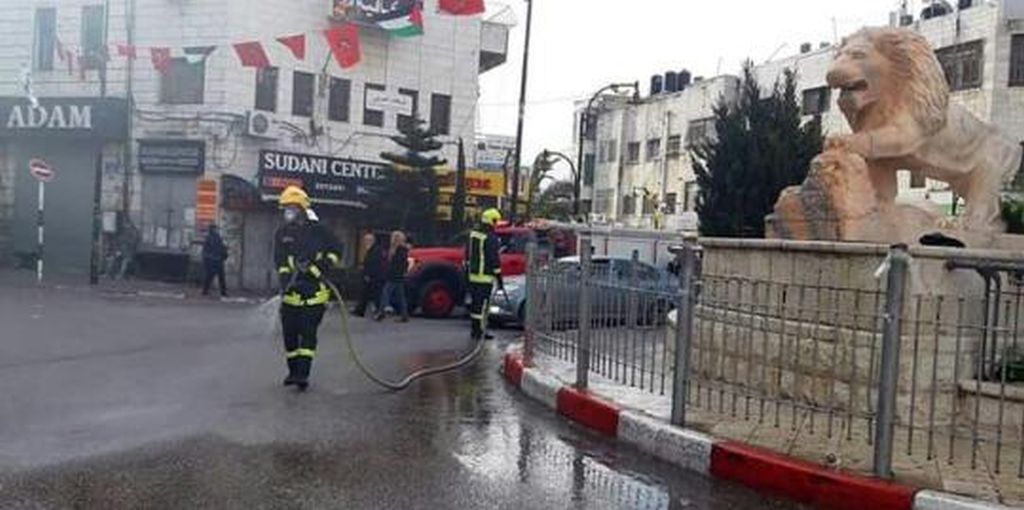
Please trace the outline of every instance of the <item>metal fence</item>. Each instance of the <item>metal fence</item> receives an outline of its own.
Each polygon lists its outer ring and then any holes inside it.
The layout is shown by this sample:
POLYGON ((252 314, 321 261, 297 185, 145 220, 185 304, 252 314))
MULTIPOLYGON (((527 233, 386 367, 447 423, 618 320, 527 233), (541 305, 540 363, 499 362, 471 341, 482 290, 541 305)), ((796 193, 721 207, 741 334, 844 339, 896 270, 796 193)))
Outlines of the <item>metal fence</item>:
POLYGON ((1023 262, 999 262, 980 258, 931 258, 927 264, 974 277, 976 286, 930 288, 918 274, 917 263, 904 246, 862 260, 858 271, 869 273, 854 286, 826 266, 795 259, 790 274, 779 275, 705 267, 706 254, 695 240, 676 239, 674 274, 668 281, 662 269, 639 261, 635 251, 630 259, 594 255, 588 235, 581 231, 581 258, 538 264, 532 256, 527 281, 527 357, 538 353, 576 363, 576 386, 586 389, 591 376, 672 398, 672 422, 685 425, 688 412, 708 413, 726 419, 817 433, 834 440, 861 442, 872 449, 874 473, 891 477, 894 454, 958 464, 1024 478, 1024 348, 1021 323, 1023 262))

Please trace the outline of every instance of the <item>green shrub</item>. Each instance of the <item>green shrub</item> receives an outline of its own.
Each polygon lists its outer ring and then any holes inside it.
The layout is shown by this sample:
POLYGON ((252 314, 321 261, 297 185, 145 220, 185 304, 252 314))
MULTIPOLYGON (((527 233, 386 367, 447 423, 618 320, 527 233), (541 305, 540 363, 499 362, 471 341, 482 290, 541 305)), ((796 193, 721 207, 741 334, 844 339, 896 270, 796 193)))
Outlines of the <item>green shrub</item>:
POLYGON ((1006 224, 1008 233, 1017 234, 1024 234, 1024 199, 1016 194, 1003 194, 1001 201, 1001 207, 1002 219, 1006 224))

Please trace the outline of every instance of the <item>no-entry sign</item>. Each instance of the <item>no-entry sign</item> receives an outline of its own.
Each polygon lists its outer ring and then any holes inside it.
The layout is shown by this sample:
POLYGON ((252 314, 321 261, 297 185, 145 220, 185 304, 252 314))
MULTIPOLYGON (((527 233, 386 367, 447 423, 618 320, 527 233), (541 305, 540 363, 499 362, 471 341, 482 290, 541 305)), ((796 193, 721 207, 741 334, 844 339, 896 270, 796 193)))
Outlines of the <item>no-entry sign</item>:
POLYGON ((34 158, 29 163, 29 170, 31 175, 40 182, 48 182, 52 181, 55 175, 53 169, 44 161, 42 159, 34 158))

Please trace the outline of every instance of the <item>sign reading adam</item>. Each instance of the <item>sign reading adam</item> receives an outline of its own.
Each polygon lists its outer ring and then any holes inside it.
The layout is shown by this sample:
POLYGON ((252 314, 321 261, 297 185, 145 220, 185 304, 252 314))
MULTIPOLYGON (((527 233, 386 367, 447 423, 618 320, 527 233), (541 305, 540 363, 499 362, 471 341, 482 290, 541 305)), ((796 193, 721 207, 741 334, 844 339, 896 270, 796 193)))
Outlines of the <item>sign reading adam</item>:
POLYGON ((0 136, 61 136, 65 137, 117 139, 127 137, 127 110, 125 101, 116 99, 80 98, 40 98, 38 106, 34 106, 25 98, 0 98, 0 136))
POLYGON ((390 178, 390 168, 385 164, 359 160, 334 158, 322 156, 266 150, 260 152, 259 179, 261 192, 265 195, 278 196, 281 190, 290 185, 301 186, 315 202, 349 205, 362 204, 370 197, 384 191, 390 178))

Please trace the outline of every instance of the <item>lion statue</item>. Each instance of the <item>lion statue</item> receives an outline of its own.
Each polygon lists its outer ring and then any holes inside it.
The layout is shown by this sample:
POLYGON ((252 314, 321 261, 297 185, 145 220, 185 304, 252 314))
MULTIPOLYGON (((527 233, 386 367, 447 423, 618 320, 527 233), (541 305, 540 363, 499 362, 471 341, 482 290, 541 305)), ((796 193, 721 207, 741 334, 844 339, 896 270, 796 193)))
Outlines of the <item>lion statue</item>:
POLYGON ((893 214, 897 190, 897 170, 908 170, 917 175, 948 183, 956 194, 965 199, 966 207, 961 227, 976 232, 999 232, 1004 229, 1000 213, 1000 192, 1005 183, 1013 179, 1021 164, 1021 147, 962 107, 949 101, 949 88, 942 69, 928 41, 916 32, 902 28, 865 28, 844 40, 827 75, 828 85, 841 91, 837 102, 854 133, 827 138, 826 150, 846 150, 861 156, 867 161, 870 180, 882 215, 893 214))

